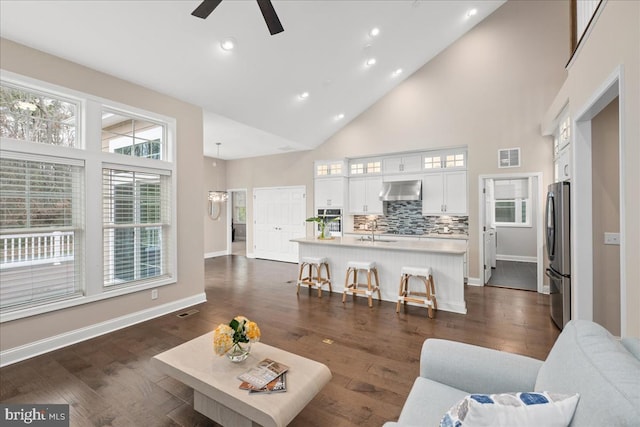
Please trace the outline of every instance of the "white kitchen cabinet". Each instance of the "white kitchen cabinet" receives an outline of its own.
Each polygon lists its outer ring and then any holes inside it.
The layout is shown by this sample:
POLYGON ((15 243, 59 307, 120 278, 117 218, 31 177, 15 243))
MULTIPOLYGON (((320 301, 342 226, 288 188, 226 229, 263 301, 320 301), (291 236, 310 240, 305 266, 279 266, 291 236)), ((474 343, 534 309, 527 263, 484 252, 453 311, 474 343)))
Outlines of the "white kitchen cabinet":
POLYGON ((349 178, 349 214, 375 215, 379 215, 383 213, 383 203, 379 198, 379 194, 382 188, 382 176, 373 176, 375 177, 349 178))
POLYGON ((571 178, 571 147, 569 146, 559 153, 559 154, 554 161, 554 182, 564 181, 571 178))
POLYGON ((344 205, 344 199, 346 179, 342 177, 336 177, 332 178, 326 178, 316 179, 314 183, 314 201, 316 210, 322 208, 342 208, 344 205))
POLYGON ((457 171, 455 172, 447 172, 426 174, 423 178, 422 199, 422 211, 423 215, 467 215, 467 171, 457 171))
POLYGON ((340 176, 346 176, 346 164, 344 160, 330 160, 328 161, 316 161, 314 165, 314 174, 316 178, 320 178, 340 176))
POLYGON ((419 155, 412 155, 395 157, 383 158, 383 173, 387 174, 398 173, 417 172, 422 169, 422 155, 418 154, 419 155))

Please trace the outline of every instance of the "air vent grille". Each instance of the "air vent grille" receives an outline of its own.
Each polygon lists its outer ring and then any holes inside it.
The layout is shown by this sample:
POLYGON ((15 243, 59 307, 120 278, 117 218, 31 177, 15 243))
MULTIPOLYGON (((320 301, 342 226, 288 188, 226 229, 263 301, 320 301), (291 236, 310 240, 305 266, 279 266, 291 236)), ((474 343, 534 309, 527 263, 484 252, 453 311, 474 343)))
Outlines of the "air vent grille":
POLYGON ((521 163, 520 148, 511 148, 507 149, 502 149, 498 150, 498 167, 503 168, 520 167, 521 163))

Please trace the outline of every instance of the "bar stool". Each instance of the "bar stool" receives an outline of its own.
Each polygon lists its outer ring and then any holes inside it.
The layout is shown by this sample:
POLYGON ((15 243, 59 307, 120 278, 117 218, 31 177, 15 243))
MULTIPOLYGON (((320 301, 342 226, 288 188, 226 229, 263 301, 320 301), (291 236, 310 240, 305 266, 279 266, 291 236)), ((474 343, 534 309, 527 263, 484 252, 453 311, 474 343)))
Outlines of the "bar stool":
POLYGON ((328 261, 326 257, 315 258, 311 257, 304 257, 300 259, 299 270, 299 275, 297 283, 297 294, 299 294, 301 284, 308 287, 309 291, 313 288, 318 288, 318 297, 322 298, 322 286, 326 284, 328 285, 329 291, 331 294, 332 290, 331 278, 328 261), (327 277, 322 277, 322 270, 323 266, 327 277), (307 269, 306 277, 304 271, 306 267, 307 269))
POLYGON ((345 303, 348 292, 353 294, 351 295, 362 294, 368 296, 368 303, 369 307, 373 307, 372 298, 373 292, 377 292, 379 301, 381 299, 381 295, 379 287, 379 278, 377 268, 375 262, 361 262, 351 261, 347 263, 347 270, 345 280, 345 285, 342 302, 345 303), (365 272, 366 270, 367 278, 367 283, 358 283, 358 274, 360 271, 365 272), (372 283, 372 273, 375 279, 375 287, 372 283), (350 276, 353 272, 353 279, 350 283, 350 276), (366 289, 361 289, 360 286, 366 286, 366 289))
POLYGON ((437 309, 437 304, 431 267, 405 267, 401 268, 401 275, 399 292, 396 312, 399 313, 400 309, 400 304, 404 302, 405 308, 407 301, 423 305, 428 308, 428 317, 433 319, 433 311, 437 309), (426 293, 409 291, 409 282, 411 277, 415 277, 420 279, 425 283, 426 293))

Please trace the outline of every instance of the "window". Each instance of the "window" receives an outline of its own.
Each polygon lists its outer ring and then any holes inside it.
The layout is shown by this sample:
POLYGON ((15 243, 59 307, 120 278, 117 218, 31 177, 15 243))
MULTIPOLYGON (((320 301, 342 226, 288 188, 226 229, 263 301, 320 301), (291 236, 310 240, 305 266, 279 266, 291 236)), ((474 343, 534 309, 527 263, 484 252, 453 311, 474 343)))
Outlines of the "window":
POLYGON ((172 223, 175 210, 175 175, 172 151, 175 123, 173 119, 92 97, 6 72, 0 84, 0 135, 2 142, 0 159, 0 322, 11 320, 176 282, 176 230, 172 223), (85 250, 85 241, 93 246, 102 239, 102 251, 85 250), (79 131, 80 122, 88 124, 84 132, 79 131), (102 216, 97 212, 102 205, 102 216))
POLYGON ((466 151, 457 149, 456 150, 444 151, 445 150, 429 152, 423 158, 423 168, 426 169, 459 168, 466 168, 466 151))
POLYGON ((497 226, 516 226, 527 227, 531 226, 531 214, 529 196, 530 192, 530 181, 528 177, 521 179, 496 179, 493 184, 494 204, 494 221, 497 226))
POLYGON ((25 89, 3 82, 0 86, 0 137, 23 141, 70 147, 77 147, 78 143, 76 138, 79 120, 78 115, 78 102, 70 100, 57 96, 25 89))
POLYGON ((169 199, 169 180, 167 176, 156 173, 112 169, 104 168, 103 173, 103 225, 104 287, 111 287, 162 276, 168 274, 168 249, 166 245, 169 223, 168 203, 169 199))
POLYGON ((2 277, 0 289, 0 310, 13 309, 28 305, 40 304, 57 299, 79 295, 82 291, 81 269, 82 265, 82 245, 83 169, 79 162, 32 157, 28 161, 24 155, 2 152, 0 164, 0 273, 2 277))
POLYGON ((140 119, 119 113, 106 110, 102 112, 102 151, 107 152, 122 154, 129 156, 149 158, 162 160, 164 158, 162 154, 162 149, 164 145, 165 134, 163 125, 146 120, 140 119))
POLYGON ((324 164, 322 165, 318 165, 317 168, 317 176, 324 176, 328 175, 329 171, 329 169, 328 165, 324 164))
POLYGON ((343 173, 342 172, 342 164, 340 163, 334 163, 329 166, 329 172, 331 175, 335 175, 343 173))

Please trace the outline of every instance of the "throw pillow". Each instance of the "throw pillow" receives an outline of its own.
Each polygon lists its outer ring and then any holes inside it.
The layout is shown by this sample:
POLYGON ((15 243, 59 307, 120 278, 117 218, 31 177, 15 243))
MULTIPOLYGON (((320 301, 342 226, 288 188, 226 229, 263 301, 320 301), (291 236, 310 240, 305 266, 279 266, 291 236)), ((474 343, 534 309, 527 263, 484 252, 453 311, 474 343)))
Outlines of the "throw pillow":
POLYGON ((570 395, 558 394, 547 392, 520 392, 516 393, 492 394, 471 394, 455 405, 443 416, 439 427, 499 427, 503 426, 536 427, 542 426, 551 427, 567 427, 571 421, 579 398, 578 394, 570 395))

